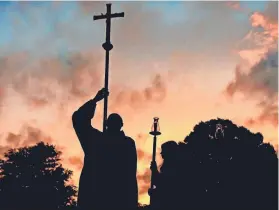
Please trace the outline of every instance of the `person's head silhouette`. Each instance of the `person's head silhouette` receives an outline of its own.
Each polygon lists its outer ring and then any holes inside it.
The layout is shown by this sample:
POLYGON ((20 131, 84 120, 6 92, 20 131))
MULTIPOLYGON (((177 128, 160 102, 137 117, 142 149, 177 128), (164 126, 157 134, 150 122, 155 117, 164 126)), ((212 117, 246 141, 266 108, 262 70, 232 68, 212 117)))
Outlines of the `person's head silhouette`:
POLYGON ((176 155, 178 147, 178 144, 174 141, 168 141, 161 145, 161 155, 163 159, 174 157, 176 155))
POLYGON ((123 121, 120 115, 116 113, 111 113, 113 114, 110 114, 108 118, 106 124, 108 133, 109 132, 117 132, 121 131, 121 129, 123 126, 123 121))

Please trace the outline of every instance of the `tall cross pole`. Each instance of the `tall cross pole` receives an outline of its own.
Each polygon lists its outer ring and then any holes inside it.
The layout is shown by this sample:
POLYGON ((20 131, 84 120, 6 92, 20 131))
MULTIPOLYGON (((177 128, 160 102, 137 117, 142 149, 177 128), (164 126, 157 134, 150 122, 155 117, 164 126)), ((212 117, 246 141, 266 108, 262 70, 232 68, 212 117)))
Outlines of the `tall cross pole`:
MULTIPOLYGON (((109 53, 111 49, 112 51, 113 46, 111 43, 110 39, 111 25, 111 19, 114 18, 120 17, 124 17, 124 12, 111 14, 111 4, 106 4, 107 9, 107 13, 105 15, 101 13, 101 15, 97 15, 93 16, 93 20, 106 19, 106 41, 102 46, 106 52, 105 63, 105 87, 106 91, 108 91, 108 87, 109 69, 109 53)), ((107 113, 108 101, 108 97, 107 95, 104 99, 104 107, 103 126, 103 132, 105 132, 106 128, 107 113)))

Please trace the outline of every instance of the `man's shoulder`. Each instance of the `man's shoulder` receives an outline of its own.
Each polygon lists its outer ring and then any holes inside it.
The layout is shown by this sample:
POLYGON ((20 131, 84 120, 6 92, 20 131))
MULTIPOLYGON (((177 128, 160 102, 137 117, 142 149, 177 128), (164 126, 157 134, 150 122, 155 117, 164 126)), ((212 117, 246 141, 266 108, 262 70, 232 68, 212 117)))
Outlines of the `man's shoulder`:
POLYGON ((135 142, 131 137, 127 136, 125 136, 126 141, 129 145, 134 146, 135 146, 135 142))

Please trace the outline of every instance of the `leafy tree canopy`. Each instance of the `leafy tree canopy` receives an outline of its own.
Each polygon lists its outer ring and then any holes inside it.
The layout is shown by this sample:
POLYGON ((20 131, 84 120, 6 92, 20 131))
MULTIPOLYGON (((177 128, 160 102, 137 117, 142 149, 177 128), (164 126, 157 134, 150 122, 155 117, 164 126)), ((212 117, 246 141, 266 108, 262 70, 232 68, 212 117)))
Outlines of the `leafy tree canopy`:
POLYGON ((67 183, 70 179, 72 175, 72 171, 63 168, 62 164, 60 162, 60 158, 61 152, 56 150, 54 146, 40 142, 34 146, 12 149, 7 152, 2 160, 0 160, 0 198, 1 208, 8 209, 31 209, 29 210, 38 209, 45 209, 49 210, 60 209, 75 205, 76 187, 67 183))

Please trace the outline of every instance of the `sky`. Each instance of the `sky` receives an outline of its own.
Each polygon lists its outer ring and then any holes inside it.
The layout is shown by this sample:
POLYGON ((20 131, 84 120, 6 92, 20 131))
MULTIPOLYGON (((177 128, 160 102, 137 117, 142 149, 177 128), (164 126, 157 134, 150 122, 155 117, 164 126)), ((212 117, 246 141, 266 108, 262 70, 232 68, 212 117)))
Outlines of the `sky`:
MULTIPOLYGON (((153 121, 153 117, 158 116, 162 135, 158 138, 157 158, 160 163, 160 145, 167 140, 183 141, 197 123, 218 118, 231 119, 235 124, 244 126, 253 132, 262 132, 265 142, 269 142, 277 149, 278 129, 278 3, 266 1, 197 2, 112 2, 112 12, 125 12, 125 17, 112 20, 111 39, 114 47, 110 54, 110 71, 109 86, 110 92, 108 113, 117 112, 124 118, 124 132, 135 140, 138 152, 138 169, 139 201, 146 204, 150 201, 147 192, 150 180, 149 165, 150 165, 153 139, 149 134, 153 121)), ((72 127, 71 117, 73 112, 97 93, 104 86, 104 63, 105 53, 101 46, 105 40, 105 20, 93 21, 93 16, 106 12, 105 2, 14 2, 0 2, 0 155, 10 148, 32 145, 40 141, 54 144, 63 152, 62 161, 64 166, 74 171, 73 182, 77 185, 83 162, 83 152, 72 127)), ((95 128, 102 129, 103 104, 99 103, 92 124, 95 128)))

